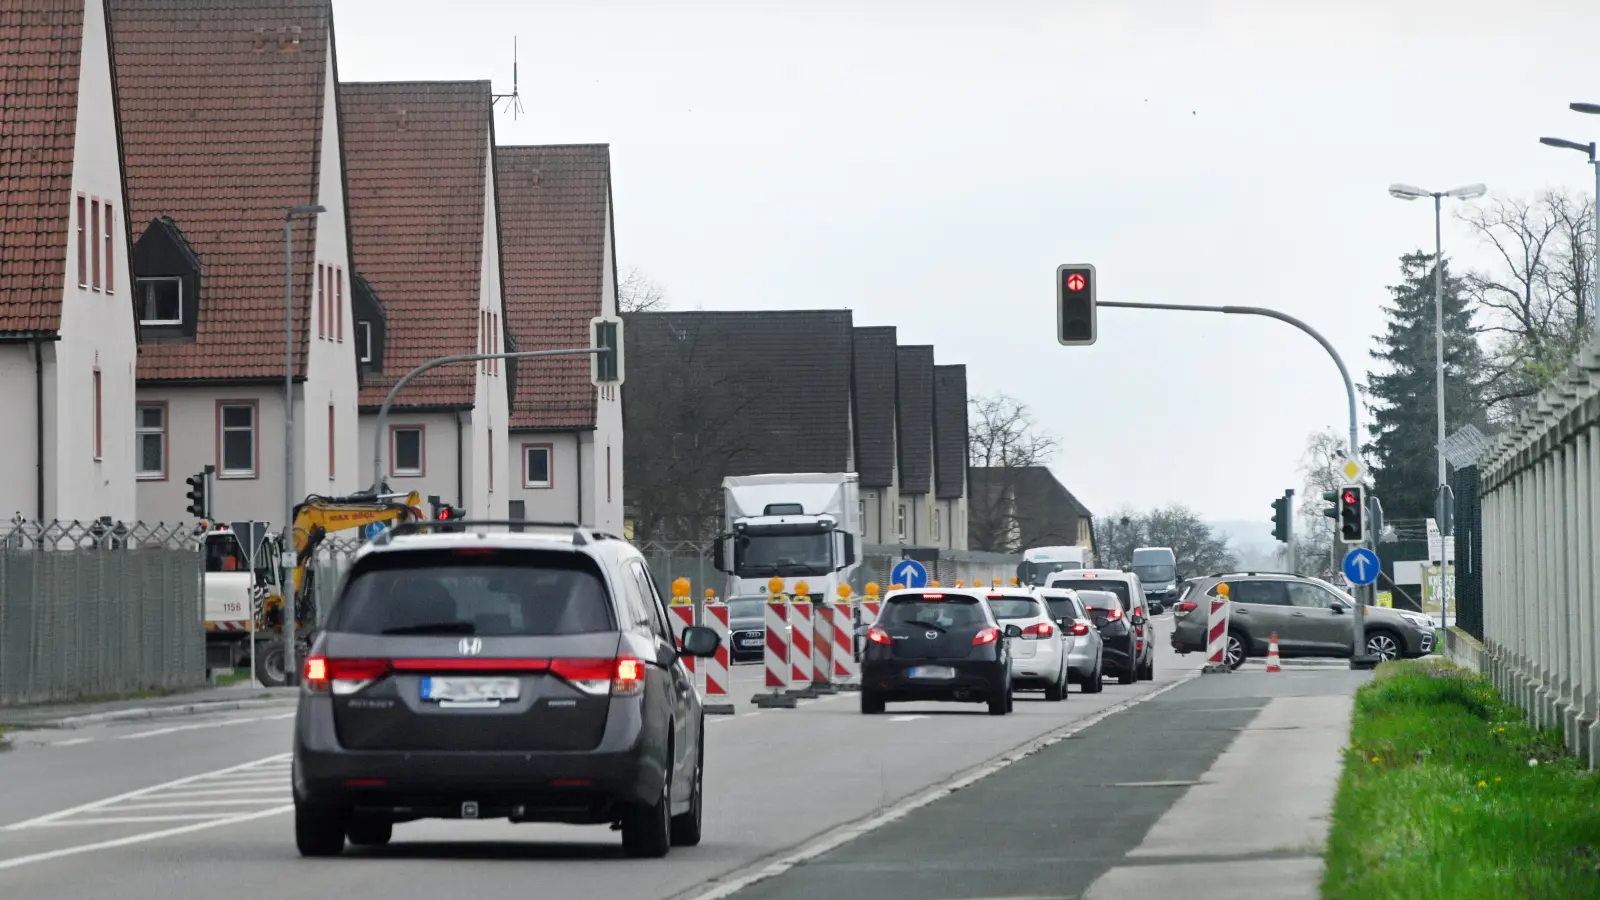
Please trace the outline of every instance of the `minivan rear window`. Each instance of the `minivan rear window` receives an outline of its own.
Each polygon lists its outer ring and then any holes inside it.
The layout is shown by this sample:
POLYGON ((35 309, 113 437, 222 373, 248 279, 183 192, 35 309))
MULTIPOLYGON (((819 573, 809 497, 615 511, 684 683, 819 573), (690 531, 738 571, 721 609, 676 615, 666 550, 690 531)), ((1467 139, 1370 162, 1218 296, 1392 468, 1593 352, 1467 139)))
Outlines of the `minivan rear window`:
POLYGON ((1078 618, 1081 614, 1072 599, 1066 596, 1056 597, 1046 596, 1045 600, 1050 610, 1050 615, 1052 619, 1069 618, 1078 618))
POLYGON ((351 574, 326 626, 329 631, 373 635, 439 635, 538 636, 585 634, 616 630, 608 592, 597 565, 585 555, 536 551, 495 549, 486 553, 466 555, 452 550, 377 553, 362 561, 351 574))
POLYGON ((990 608, 997 619, 1013 619, 1034 618, 1040 616, 1042 613, 1036 601, 1030 598, 1022 597, 1013 597, 995 598, 991 597, 988 601, 990 608))
MULTIPOLYGON (((1051 586, 1082 591, 1099 591, 1108 592, 1116 595, 1125 612, 1131 608, 1128 583, 1119 579, 1100 579, 1096 580, 1080 579, 1067 581, 1054 581, 1051 586)), ((1094 605, 1086 600, 1086 605, 1094 605)))

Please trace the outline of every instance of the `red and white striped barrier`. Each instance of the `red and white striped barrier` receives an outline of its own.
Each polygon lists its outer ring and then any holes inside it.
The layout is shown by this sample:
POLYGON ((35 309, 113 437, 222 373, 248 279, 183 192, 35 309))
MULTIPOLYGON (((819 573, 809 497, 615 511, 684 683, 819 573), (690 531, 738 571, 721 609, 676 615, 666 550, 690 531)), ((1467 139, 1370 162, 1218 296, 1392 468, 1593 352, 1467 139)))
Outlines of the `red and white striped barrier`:
POLYGON ((788 612, 790 629, 789 661, 791 666, 790 693, 813 694, 813 652, 814 634, 813 605, 807 596, 801 594, 794 597, 788 612))
POLYGON ((854 639, 855 625, 854 602, 841 598, 832 608, 831 626, 833 631, 832 670, 832 681, 838 689, 850 690, 859 688, 859 669, 854 652, 854 639))
POLYGON ((717 652, 711 657, 706 659, 702 670, 704 679, 704 698, 703 711, 708 714, 719 715, 731 715, 735 713, 735 707, 729 695, 731 651, 729 644, 730 636, 729 609, 709 590, 703 609, 704 624, 720 637, 717 652))
POLYGON ((752 702, 763 708, 793 708, 796 704, 789 692, 791 685, 792 671, 789 661, 790 651, 789 630, 790 608, 788 597, 780 592, 771 593, 765 608, 764 623, 765 646, 763 655, 765 672, 765 692, 756 695, 752 702))
MULTIPOLYGON (((668 607, 675 639, 680 647, 684 631, 695 624, 694 607, 692 602, 687 602, 688 598, 674 597, 672 604, 668 607)), ((696 675, 696 657, 685 655, 681 657, 693 680, 696 675)))
POLYGON ((1208 618, 1208 627, 1207 662, 1204 671, 1218 673, 1232 672, 1226 657, 1226 651, 1230 610, 1227 585, 1219 585, 1218 594, 1210 598, 1210 608, 1208 618))
POLYGON ((833 676, 833 663, 834 645, 833 624, 835 609, 831 603, 824 602, 813 604, 813 624, 812 685, 815 693, 824 694, 832 694, 837 692, 833 676))

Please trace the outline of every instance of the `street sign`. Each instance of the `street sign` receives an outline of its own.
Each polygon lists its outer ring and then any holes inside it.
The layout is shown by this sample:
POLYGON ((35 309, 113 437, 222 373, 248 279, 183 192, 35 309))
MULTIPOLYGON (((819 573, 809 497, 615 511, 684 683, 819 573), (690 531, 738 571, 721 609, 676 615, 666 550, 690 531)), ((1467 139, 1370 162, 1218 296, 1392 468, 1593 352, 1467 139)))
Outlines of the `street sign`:
POLYGON ((1378 556, 1369 549, 1358 547, 1350 550, 1343 559, 1342 570, 1345 577, 1351 584, 1364 586, 1376 582, 1380 571, 1380 562, 1378 556))
POLYGON ((1360 462, 1353 459, 1347 459, 1337 467, 1338 473, 1345 479, 1344 484, 1349 485, 1363 484, 1367 474, 1367 468, 1360 462))
POLYGON ((364 530, 364 535, 369 541, 372 540, 386 529, 386 523, 382 522, 372 522, 364 530))
POLYGON ((911 559, 905 559, 896 564, 891 571, 891 582, 904 585, 909 588, 922 588, 928 586, 928 574, 924 566, 918 561, 911 559))

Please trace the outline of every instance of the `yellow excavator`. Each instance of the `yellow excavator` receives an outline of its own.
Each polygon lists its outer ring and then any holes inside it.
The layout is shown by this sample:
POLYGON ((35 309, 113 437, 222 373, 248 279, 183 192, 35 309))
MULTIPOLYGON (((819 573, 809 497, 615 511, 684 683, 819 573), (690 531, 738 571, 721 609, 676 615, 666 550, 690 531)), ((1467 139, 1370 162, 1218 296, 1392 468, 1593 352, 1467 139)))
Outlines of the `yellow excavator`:
MULTIPOLYGON (((295 599, 297 659, 303 659, 312 642, 319 617, 315 568, 311 565, 319 547, 329 534, 365 528, 377 524, 393 527, 399 524, 426 520, 418 492, 405 495, 355 495, 343 497, 310 496, 295 506, 291 531, 295 565, 292 571, 292 593, 295 599)), ((254 602, 258 645, 253 663, 258 681, 267 687, 287 684, 281 635, 285 603, 277 566, 269 565, 257 569, 254 602)), ((272 535, 265 542, 273 561, 280 558, 285 549, 281 535, 272 535)))

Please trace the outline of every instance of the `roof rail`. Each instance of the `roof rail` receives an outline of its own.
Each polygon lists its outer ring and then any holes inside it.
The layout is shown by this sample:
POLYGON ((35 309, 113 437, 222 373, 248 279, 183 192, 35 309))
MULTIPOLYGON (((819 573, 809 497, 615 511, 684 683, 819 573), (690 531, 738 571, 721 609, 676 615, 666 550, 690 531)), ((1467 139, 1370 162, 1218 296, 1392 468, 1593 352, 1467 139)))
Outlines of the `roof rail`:
POLYGON ((574 522, 566 522, 510 519, 460 519, 456 520, 423 520, 400 523, 379 533, 372 541, 376 544, 386 544, 396 536, 426 533, 462 533, 494 527, 503 527, 519 532, 536 529, 568 532, 578 546, 588 543, 598 537, 610 537, 591 530, 586 536, 584 527, 574 522))

